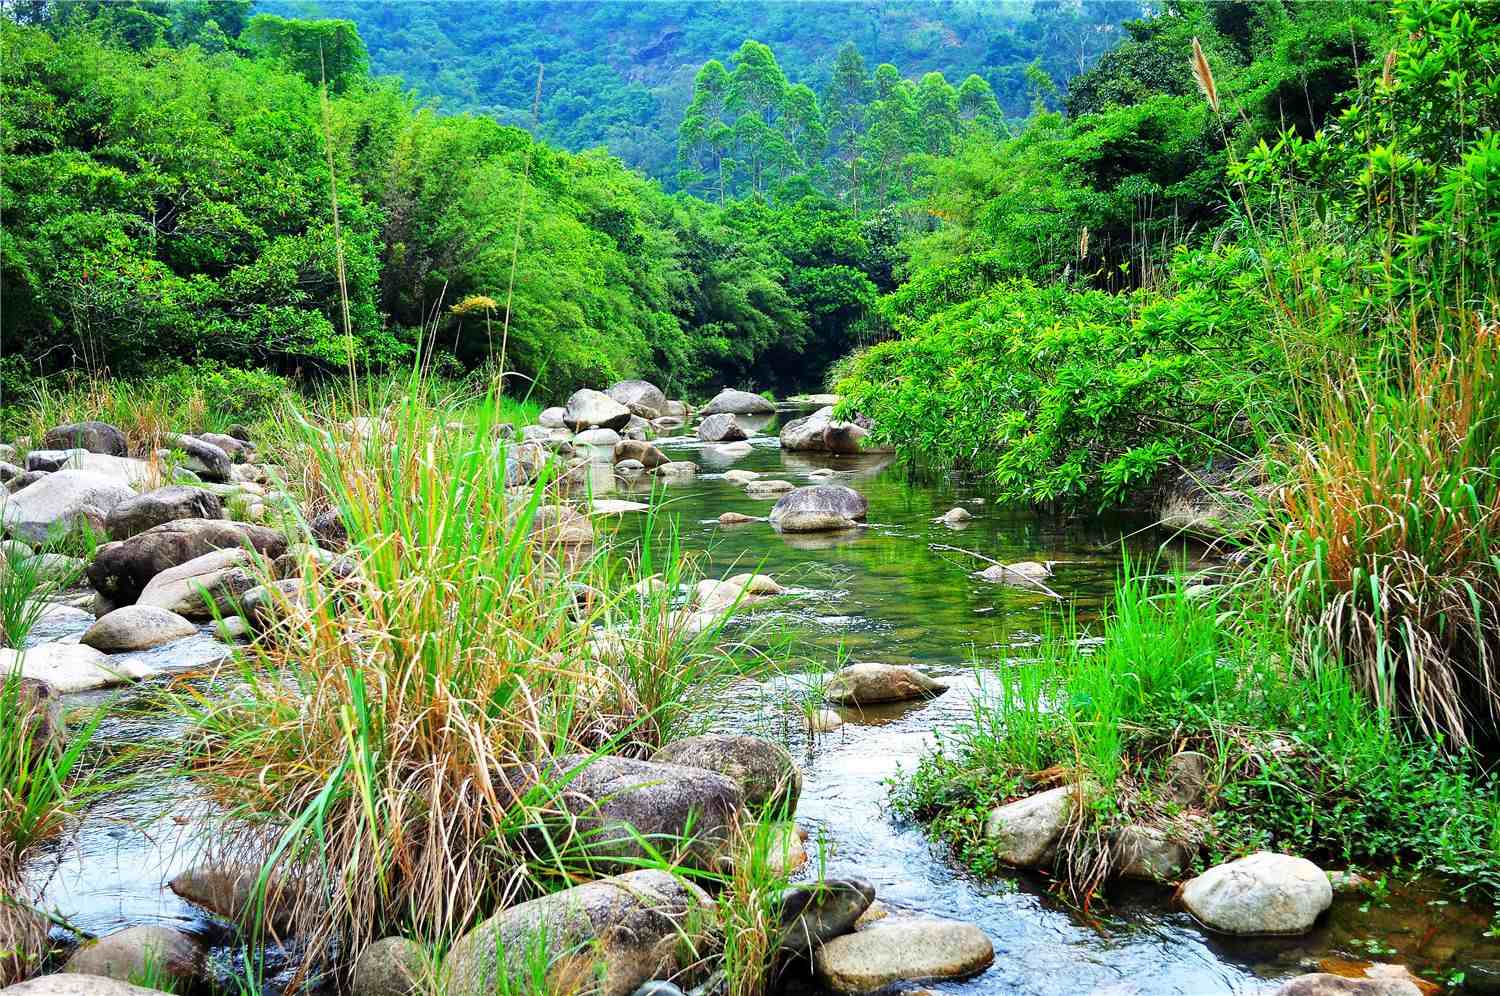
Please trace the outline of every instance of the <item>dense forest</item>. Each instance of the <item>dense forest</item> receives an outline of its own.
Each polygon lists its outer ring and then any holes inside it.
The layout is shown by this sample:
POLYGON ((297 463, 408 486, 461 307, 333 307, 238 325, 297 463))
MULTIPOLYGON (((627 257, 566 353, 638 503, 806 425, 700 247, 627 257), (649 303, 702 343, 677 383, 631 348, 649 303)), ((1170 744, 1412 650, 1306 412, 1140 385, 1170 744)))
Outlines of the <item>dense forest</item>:
POLYGON ((444 110, 481 112, 507 124, 529 128, 536 94, 536 65, 546 64, 539 110, 539 136, 570 151, 602 145, 629 164, 672 186, 678 174, 673 134, 694 94, 694 74, 709 59, 725 59, 750 38, 773 47, 788 77, 822 95, 833 82, 839 44, 854 43, 872 65, 895 63, 913 79, 941 71, 956 83, 974 74, 991 88, 1008 117, 1025 117, 1037 96, 1037 72, 1061 86, 1115 44, 1122 35, 1121 22, 1139 14, 1140 4, 1017 0, 987 3, 814 0, 794 3, 658 2, 647 4, 569 2, 385 3, 374 0, 270 0, 257 9, 292 17, 352 20, 369 49, 372 72, 393 75, 444 110))

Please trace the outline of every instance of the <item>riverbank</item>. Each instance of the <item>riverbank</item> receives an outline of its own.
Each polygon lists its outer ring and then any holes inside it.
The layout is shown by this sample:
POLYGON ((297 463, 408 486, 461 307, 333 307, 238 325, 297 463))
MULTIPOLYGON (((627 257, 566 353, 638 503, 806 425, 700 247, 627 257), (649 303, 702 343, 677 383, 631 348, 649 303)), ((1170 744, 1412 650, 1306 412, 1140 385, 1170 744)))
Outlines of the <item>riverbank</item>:
MULTIPOLYGON (((784 450, 781 430, 811 409, 773 406, 765 415, 733 416, 750 437, 740 445, 699 440, 693 420, 650 441, 676 464, 695 463, 693 476, 638 474, 612 446, 590 449, 594 537, 616 568, 587 576, 597 599, 575 620, 595 635, 624 621, 616 594, 634 583, 639 555, 666 516, 676 519, 678 559, 710 580, 761 573, 786 591, 739 612, 705 646, 741 648, 724 680, 701 671, 643 714, 596 708, 585 723, 617 757, 650 757, 675 729, 642 732, 683 700, 694 704, 676 712, 683 734, 699 727, 753 736, 789 752, 801 770, 802 792, 794 813, 813 859, 792 880, 866 880, 895 922, 939 918, 976 924, 1004 956, 963 990, 1050 993, 1127 978, 1150 991, 1171 986, 1197 992, 1238 991, 1258 976, 1276 979, 1304 970, 1309 949, 1320 957, 1359 957, 1365 924, 1379 922, 1379 945, 1427 966, 1401 939, 1427 897, 1403 917, 1358 912, 1366 900, 1338 900, 1307 939, 1226 946, 1150 892, 1116 898, 1107 939, 1027 887, 1010 892, 956 874, 909 829, 883 812, 883 781, 915 762, 926 745, 959 743, 971 702, 1057 621, 1055 601, 1039 589, 985 580, 973 559, 943 547, 977 550, 1005 563, 1053 562, 1047 585, 1069 598, 1085 623, 1107 605, 1119 560, 1112 541, 1139 525, 1103 521, 1085 528, 993 509, 982 486, 959 479, 917 488, 891 469, 888 457, 784 450), (781 479, 791 485, 849 486, 869 501, 863 525, 828 532, 778 532, 765 521, 781 490, 750 485, 781 479), (849 659, 913 666, 950 687, 939 696, 886 705, 840 705, 830 700, 830 672, 849 659), (1118 954, 1106 973, 1093 962, 1102 942, 1118 954), (723 527, 725 511, 752 521, 723 527), (943 515, 954 507, 969 510, 969 519, 943 515), (1137 932, 1152 923, 1156 941, 1137 932)), ((195 669, 144 681, 108 712, 103 745, 169 741, 176 761, 147 769, 177 788, 135 789, 104 799, 83 818, 77 852, 43 850, 51 884, 44 898, 93 934, 160 923, 205 939, 221 985, 231 984, 244 932, 160 888, 192 866, 194 833, 223 826, 225 786, 203 777, 233 755, 214 741, 266 757, 245 730, 274 731, 261 710, 282 714, 293 701, 352 702, 353 685, 332 686, 271 640, 218 667, 184 655, 171 664, 195 669), (293 700, 262 692, 226 698, 214 690, 246 682, 246 667, 282 675, 299 691, 293 700), (221 709, 218 725, 200 725, 210 708, 221 709)), ((775 875, 719 886, 699 870, 687 880, 720 895, 716 908, 765 926, 764 898, 779 889, 775 875)), ((339 438, 340 474, 358 480, 379 466, 390 494, 395 457, 360 453, 357 434, 339 438)), ((475 439, 473 411, 423 415, 420 438, 475 439)), ((398 519, 409 533, 447 499, 380 505, 384 535, 398 519)), ((675 579, 659 609, 687 622, 702 611, 692 607, 695 573, 675 579)), ((273 991, 296 975, 297 950, 271 947, 260 986, 273 991)), ((298 807, 245 785, 266 826, 285 826, 298 807)), ((300 739, 332 747, 346 734, 343 707, 311 710, 331 724, 325 736, 297 728, 300 739)), ((1478 927, 1465 928, 1444 965, 1486 954, 1478 927)), ((552 861, 527 863, 543 891, 576 882, 552 861)), ((581 456, 576 434, 541 424, 528 432, 581 456)), ((398 421, 371 434, 371 440, 413 439, 398 421)), ((200 634, 178 648, 215 644, 207 623, 200 634)), ((334 468, 325 464, 319 494, 327 497, 334 468)), ((310 524, 319 517, 315 500, 298 511, 310 524)), ((295 474, 297 494, 317 477, 295 474)), ((308 659, 340 660, 332 648, 308 659)), ((251 771, 243 753, 230 769, 251 771)), ((274 451, 272 436, 262 450, 251 463, 274 451)), ((299 627, 314 640, 321 624, 299 627)))

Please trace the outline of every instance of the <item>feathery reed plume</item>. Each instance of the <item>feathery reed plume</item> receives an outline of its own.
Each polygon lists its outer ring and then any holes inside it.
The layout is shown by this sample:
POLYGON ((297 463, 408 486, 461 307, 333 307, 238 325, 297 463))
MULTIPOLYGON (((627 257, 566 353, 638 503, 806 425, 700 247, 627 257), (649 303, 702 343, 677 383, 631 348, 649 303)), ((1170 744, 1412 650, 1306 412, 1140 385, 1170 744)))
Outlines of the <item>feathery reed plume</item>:
POLYGON ((1083 226, 1080 236, 1078 250, 1078 258, 1081 260, 1087 258, 1089 245, 1089 230, 1087 226, 1083 226))
POLYGON ((1212 109, 1216 115, 1220 113, 1220 104, 1215 81, 1210 67, 1198 38, 1195 36, 1192 41, 1192 72, 1200 88, 1212 109))
POLYGON ((1394 82, 1394 70, 1398 55, 1396 50, 1392 49, 1387 54, 1384 60, 1382 75, 1382 83, 1386 88, 1390 88, 1394 82))

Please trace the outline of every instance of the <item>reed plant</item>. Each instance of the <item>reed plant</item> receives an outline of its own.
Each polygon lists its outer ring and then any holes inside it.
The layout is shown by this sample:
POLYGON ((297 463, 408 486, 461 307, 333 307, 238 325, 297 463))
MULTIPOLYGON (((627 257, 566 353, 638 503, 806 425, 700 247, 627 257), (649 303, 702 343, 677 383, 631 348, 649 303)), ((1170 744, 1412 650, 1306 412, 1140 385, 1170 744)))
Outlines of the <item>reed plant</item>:
POLYGON ((26 863, 35 848, 59 833, 87 796, 100 787, 97 771, 88 764, 87 755, 103 711, 98 712, 79 728, 64 735, 48 697, 23 680, 18 669, 0 676, 0 987, 20 981, 36 971, 47 948, 47 921, 37 912, 26 863))
POLYGON ((1309 638, 1308 653, 1339 656, 1379 709, 1413 718, 1424 730, 1459 744, 1493 739, 1500 711, 1500 491, 1500 326, 1471 313, 1461 334, 1432 343, 1413 333, 1402 363, 1392 376, 1353 372, 1330 397, 1309 439, 1294 444, 1285 461, 1290 477, 1272 511, 1278 531, 1275 582, 1285 597, 1287 621, 1309 638))
POLYGON ((516 485, 519 454, 496 427, 508 407, 497 399, 441 399, 417 383, 390 401, 367 393, 365 422, 314 418, 295 428, 309 467, 287 466, 292 488, 314 478, 319 493, 303 497, 336 511, 346 530, 355 579, 339 585, 307 583, 305 602, 286 606, 292 617, 243 656, 236 694, 182 693, 175 704, 193 724, 188 761, 222 812, 216 852, 263 869, 262 880, 298 883, 277 918, 293 924, 315 951, 328 944, 349 953, 392 931, 441 943, 496 909, 568 881, 566 859, 541 868, 520 839, 525 829, 547 824, 547 761, 564 753, 626 752, 640 756, 687 728, 701 704, 739 673, 707 634, 692 636, 678 625, 671 603, 687 583, 675 545, 617 552, 609 543, 575 544, 579 521, 560 509, 548 469, 533 486, 516 485), (637 572, 660 574, 657 584, 637 586, 637 572))

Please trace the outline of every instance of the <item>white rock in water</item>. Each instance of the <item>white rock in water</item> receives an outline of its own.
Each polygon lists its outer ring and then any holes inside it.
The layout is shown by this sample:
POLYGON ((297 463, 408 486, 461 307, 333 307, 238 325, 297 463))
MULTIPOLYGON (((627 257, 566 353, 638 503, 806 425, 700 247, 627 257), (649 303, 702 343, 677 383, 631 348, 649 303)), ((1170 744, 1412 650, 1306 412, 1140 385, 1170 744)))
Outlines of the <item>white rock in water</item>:
POLYGON ((1184 907, 1207 926, 1226 933, 1241 935, 1298 934, 1305 933, 1332 902, 1332 888, 1326 874, 1313 863, 1302 858, 1269 852, 1260 852, 1215 867, 1185 883, 1180 894, 1184 907))

